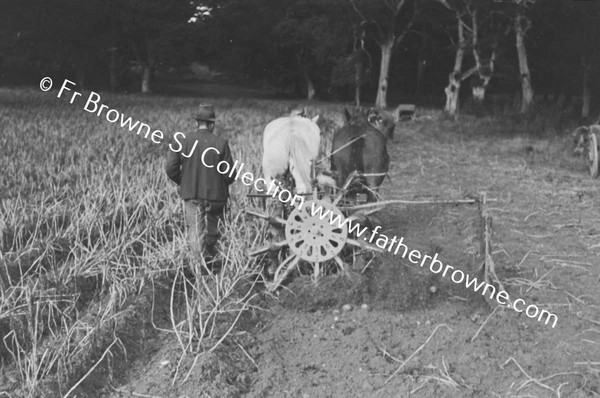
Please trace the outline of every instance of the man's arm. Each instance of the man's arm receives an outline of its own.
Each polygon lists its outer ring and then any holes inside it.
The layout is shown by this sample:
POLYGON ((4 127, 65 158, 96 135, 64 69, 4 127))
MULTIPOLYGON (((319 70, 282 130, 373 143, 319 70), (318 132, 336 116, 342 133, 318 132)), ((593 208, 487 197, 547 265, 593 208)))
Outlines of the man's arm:
MULTIPOLYGON (((234 161, 232 157, 231 152, 229 145, 229 144, 226 140, 225 145, 225 147, 222 153, 222 160, 225 160, 233 169, 234 163, 234 161)), ((231 185, 235 180, 235 175, 237 174, 237 170, 233 170, 233 172, 222 175, 228 185, 231 185)))
POLYGON ((165 166, 167 176, 174 182, 178 185, 180 185, 181 177, 181 161, 178 153, 176 153, 171 150, 169 150, 167 158, 166 167, 165 166))

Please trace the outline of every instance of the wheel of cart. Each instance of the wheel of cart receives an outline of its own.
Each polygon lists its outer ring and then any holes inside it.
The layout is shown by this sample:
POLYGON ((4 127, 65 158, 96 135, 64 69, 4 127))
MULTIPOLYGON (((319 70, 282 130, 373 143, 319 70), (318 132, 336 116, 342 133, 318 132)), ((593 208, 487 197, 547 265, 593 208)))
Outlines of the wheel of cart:
POLYGON ((332 260, 344 273, 348 267, 340 255, 346 246, 382 252, 380 248, 367 244, 363 239, 354 239, 348 232, 348 223, 343 222, 346 217, 351 224, 364 220, 369 214, 380 210, 381 206, 377 203, 364 205, 341 204, 347 189, 359 174, 353 173, 348 179, 342 188, 332 195, 319 191, 315 183, 313 187, 313 193, 305 197, 304 205, 294 207, 283 212, 281 216, 267 214, 250 210, 245 211, 250 215, 267 220, 271 225, 283 231, 283 238, 251 252, 250 256, 278 252, 283 253, 282 259, 274 272, 273 281, 268 284, 267 288, 272 291, 277 289, 293 269, 302 261, 312 264, 313 278, 316 283, 320 275, 324 264, 332 260))
POLYGON ((588 143, 587 147, 589 167, 591 175, 594 178, 598 177, 599 171, 599 154, 598 141, 600 137, 600 125, 594 125, 589 127, 588 143))

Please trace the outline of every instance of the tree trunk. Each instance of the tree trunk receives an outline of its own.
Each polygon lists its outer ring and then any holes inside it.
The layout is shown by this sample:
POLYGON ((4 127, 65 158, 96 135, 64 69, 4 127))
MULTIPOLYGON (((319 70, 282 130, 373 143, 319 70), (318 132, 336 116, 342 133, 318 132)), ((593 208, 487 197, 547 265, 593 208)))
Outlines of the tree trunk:
POLYGON ((415 89, 415 103, 419 101, 421 97, 423 90, 423 81, 425 69, 427 64, 426 51, 430 44, 430 33, 427 27, 428 25, 426 24, 422 33, 423 34, 421 43, 420 43, 417 60, 417 73, 415 89))
POLYGON ((475 103, 480 105, 484 102, 486 93, 493 75, 495 67, 496 49, 494 49, 489 61, 489 65, 482 65, 481 63, 477 65, 478 75, 474 84, 472 88, 472 92, 475 103))
POLYGON ((360 57, 360 52, 356 50, 355 55, 354 63, 355 71, 355 98, 356 108, 360 107, 360 103, 362 80, 363 68, 362 61, 360 57))
POLYGON ((472 93, 475 103, 480 104, 484 103, 486 92, 487 94, 487 89, 491 80, 491 74, 480 73, 478 79, 478 83, 473 85, 472 89, 472 93))
POLYGON ((456 116, 458 112, 458 108, 459 92, 461 83, 460 76, 460 71, 453 71, 449 76, 449 85, 445 89, 446 99, 445 112, 452 116, 456 116))
POLYGON ((361 106, 361 100, 360 102, 361 94, 361 86, 357 81, 355 84, 355 103, 357 108, 361 106))
POLYGON ((426 62, 424 58, 423 57, 422 52, 420 49, 419 54, 417 66, 417 74, 415 92, 415 102, 419 101, 422 93, 423 83, 424 69, 425 71, 426 62))
POLYGON ((354 39, 353 48, 353 58, 355 77, 354 75, 355 93, 355 98, 356 108, 360 107, 361 101, 361 90, 363 82, 363 78, 364 68, 363 62, 364 42, 366 33, 361 23, 361 25, 354 27, 353 32, 354 39))
POLYGON ((150 93, 151 91, 151 81, 152 69, 150 65, 148 64, 144 64, 142 72, 142 84, 141 89, 142 93, 150 93))
POLYGON ((309 76, 305 72, 305 78, 307 86, 307 99, 309 100, 313 100, 315 95, 315 88, 313 82, 309 76))
POLYGON ((483 104, 485 97, 485 96, 487 85, 485 82, 481 82, 481 84, 475 85, 472 88, 472 94, 474 102, 479 105, 483 104))
POLYGON ((471 14, 472 42, 472 47, 473 55, 478 73, 478 77, 473 80, 472 89, 473 101, 478 105, 482 105, 484 101, 487 90, 495 69, 495 63, 497 51, 498 37, 495 38, 491 47, 491 54, 489 60, 485 60, 482 56, 479 34, 479 20, 477 10, 474 10, 471 14))
POLYGON ((486 87, 489 82, 489 78, 487 82, 483 73, 483 66, 479 50, 478 15, 477 10, 473 10, 471 14, 472 43, 472 50, 478 73, 478 77, 472 80, 472 95, 475 105, 482 105, 484 100, 486 87))
POLYGON ((590 113, 591 91, 591 82, 592 78, 591 73, 592 66, 588 56, 585 53, 582 57, 583 75, 582 109, 581 114, 581 118, 589 118, 590 113))
POLYGON ((572 105, 573 98, 573 94, 570 88, 566 88, 564 104, 566 106, 572 105))
POLYGON ((459 94, 462 78, 462 68, 465 50, 464 27, 459 15, 457 15, 458 23, 458 43, 455 58, 454 70, 449 74, 449 83, 445 90, 446 97, 445 112, 452 116, 456 116, 458 112, 459 101, 459 94))
POLYGON ((528 112, 533 102, 534 93, 531 81, 530 71, 529 71, 527 55, 525 44, 525 37, 530 25, 530 22, 526 16, 519 12, 515 20, 516 46, 518 56, 522 93, 522 97, 520 109, 520 113, 523 114, 528 112))
POLYGON ((387 92, 389 76, 389 71, 391 60, 392 53, 395 42, 395 40, 393 37, 389 37, 385 42, 380 44, 381 56, 381 61, 379 81, 378 91, 375 105, 380 108, 387 108, 387 92))

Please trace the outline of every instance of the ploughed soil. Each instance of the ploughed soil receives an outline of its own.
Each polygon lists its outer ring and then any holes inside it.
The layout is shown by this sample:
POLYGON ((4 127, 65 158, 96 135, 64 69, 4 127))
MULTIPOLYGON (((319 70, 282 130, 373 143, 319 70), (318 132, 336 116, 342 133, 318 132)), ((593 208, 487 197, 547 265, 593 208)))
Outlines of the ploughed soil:
MULTIPOLYGON (((210 354, 180 362, 176 337, 146 324, 148 335, 139 342, 137 357, 119 377, 120 387, 89 386, 84 394, 115 397, 563 397, 600 397, 600 203, 599 180, 590 179, 584 159, 570 157, 571 145, 567 138, 535 139, 511 137, 492 122, 477 121, 478 129, 432 116, 400 124, 388 149, 392 159, 390 181, 385 181, 381 191, 384 199, 462 199, 486 191, 493 223, 492 249, 496 272, 513 300, 519 298, 557 315, 555 327, 504 307, 495 309, 478 294, 403 258, 392 254, 363 255, 358 257, 348 275, 325 276, 316 287, 308 276, 295 276, 274 298, 257 301, 258 310, 247 313, 231 336, 210 354), (188 373, 187 381, 172 382, 175 373, 188 373)), ((377 214, 384 235, 402 237, 408 248, 430 256, 437 252, 439 260, 473 276, 480 276, 482 234, 477 204, 393 205, 377 214)), ((165 311, 168 294, 157 292, 154 321, 168 329, 169 314, 165 311)))

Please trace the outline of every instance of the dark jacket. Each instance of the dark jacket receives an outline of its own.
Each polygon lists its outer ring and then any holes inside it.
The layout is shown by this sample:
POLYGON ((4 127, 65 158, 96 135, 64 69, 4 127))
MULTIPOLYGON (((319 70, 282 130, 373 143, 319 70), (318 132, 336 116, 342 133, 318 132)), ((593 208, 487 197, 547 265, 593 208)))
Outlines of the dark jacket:
POLYGON ((186 134, 184 138, 180 133, 170 144, 166 167, 166 172, 169 178, 180 186, 179 191, 182 199, 202 199, 214 201, 226 201, 229 196, 229 185, 234 181, 235 173, 230 174, 234 164, 229 146, 228 141, 211 133, 207 130, 197 130, 186 134), (229 172, 222 174, 217 171, 217 164, 223 160, 229 163, 229 172), (202 154, 208 149, 204 157, 204 164, 202 160, 202 154), (193 148, 193 154, 189 155, 193 148), (211 168, 206 166, 215 166, 211 168))

